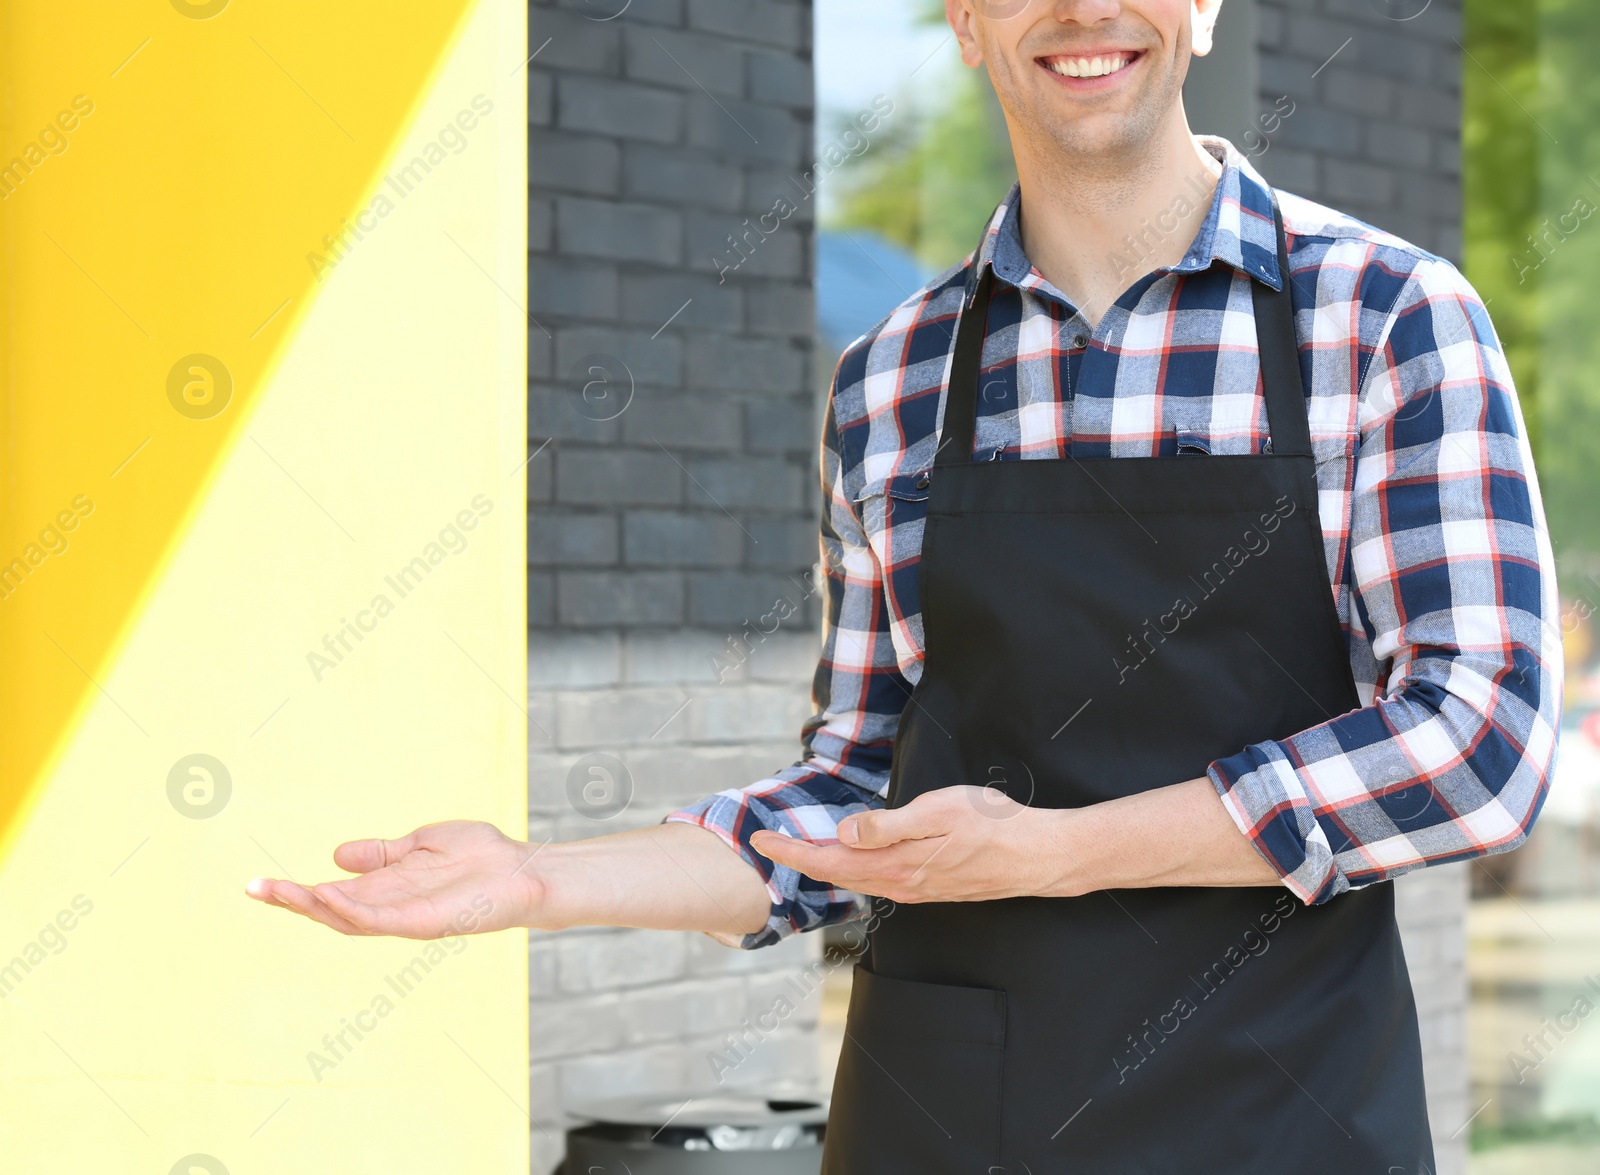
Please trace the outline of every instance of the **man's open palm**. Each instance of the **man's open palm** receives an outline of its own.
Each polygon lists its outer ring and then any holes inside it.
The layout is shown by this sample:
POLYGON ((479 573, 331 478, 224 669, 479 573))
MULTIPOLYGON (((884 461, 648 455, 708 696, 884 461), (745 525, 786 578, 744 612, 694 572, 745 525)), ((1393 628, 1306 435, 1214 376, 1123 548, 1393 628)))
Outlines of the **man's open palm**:
POLYGON ((424 826, 397 840, 368 839, 343 843, 333 852, 336 865, 360 876, 306 887, 289 880, 257 878, 245 888, 250 897, 303 914, 347 935, 388 935, 418 939, 431 939, 525 925, 528 912, 535 908, 540 886, 526 867, 538 850, 508 837, 488 823, 458 820, 424 826))

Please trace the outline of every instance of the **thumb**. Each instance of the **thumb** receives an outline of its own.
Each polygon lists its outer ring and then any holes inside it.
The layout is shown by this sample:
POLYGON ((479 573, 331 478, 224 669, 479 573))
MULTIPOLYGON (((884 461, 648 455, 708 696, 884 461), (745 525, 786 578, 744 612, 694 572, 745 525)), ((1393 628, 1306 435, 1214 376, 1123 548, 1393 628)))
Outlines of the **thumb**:
POLYGON ((398 840, 366 839, 342 843, 334 851, 334 862, 341 868, 353 873, 368 873, 398 861, 417 846, 417 833, 413 832, 398 840))
POLYGON ((840 842, 859 849, 882 848, 904 841, 943 835, 947 830, 932 808, 919 803, 920 797, 903 808, 866 810, 848 817, 839 824, 838 835, 840 842))

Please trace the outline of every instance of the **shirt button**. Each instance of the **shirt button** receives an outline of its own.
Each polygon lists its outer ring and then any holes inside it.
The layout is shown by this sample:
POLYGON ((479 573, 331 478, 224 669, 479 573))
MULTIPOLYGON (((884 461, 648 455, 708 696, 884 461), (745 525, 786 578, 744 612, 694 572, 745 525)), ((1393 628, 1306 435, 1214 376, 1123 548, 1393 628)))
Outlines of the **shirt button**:
POLYGON ((1082 332, 1074 336, 1073 343, 1074 348, 1081 349, 1087 347, 1089 340, 1088 336, 1082 332))
POLYGON ((918 477, 915 483, 917 489, 926 489, 930 483, 930 476, 925 472, 918 477))

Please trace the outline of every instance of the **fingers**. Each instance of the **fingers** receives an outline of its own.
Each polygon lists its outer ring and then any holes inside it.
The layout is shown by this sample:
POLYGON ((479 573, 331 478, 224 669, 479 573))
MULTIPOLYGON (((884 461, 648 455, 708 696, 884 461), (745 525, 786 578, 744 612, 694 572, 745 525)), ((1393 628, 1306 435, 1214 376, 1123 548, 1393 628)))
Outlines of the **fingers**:
POLYGON ((924 867, 948 842, 947 838, 921 839, 880 849, 863 849, 842 845, 820 845, 762 830, 752 835, 750 845, 763 855, 808 877, 872 896, 883 896, 905 901, 919 900, 915 895, 929 881, 924 867))
POLYGON ((246 891, 249 896, 263 902, 293 911, 347 935, 359 935, 365 933, 329 905, 315 892, 290 881, 258 878, 247 884, 246 891))
POLYGON ((334 861, 340 868, 353 873, 364 873, 385 867, 399 860, 418 846, 418 830, 396 840, 366 839, 347 842, 339 845, 334 852, 334 861))
POLYGON ((949 821, 941 817, 939 804, 924 802, 928 797, 919 797, 902 808, 869 810, 853 814, 841 821, 838 827, 838 838, 843 844, 862 849, 883 848, 904 841, 942 835, 949 831, 949 821))

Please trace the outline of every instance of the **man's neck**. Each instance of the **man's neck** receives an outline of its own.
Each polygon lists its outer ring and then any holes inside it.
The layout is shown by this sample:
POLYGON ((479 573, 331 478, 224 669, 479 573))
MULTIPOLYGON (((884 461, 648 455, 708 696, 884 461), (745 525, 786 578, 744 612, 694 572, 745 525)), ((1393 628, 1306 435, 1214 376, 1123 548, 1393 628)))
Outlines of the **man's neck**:
POLYGON ((1162 134, 1137 156, 1099 159, 1065 158, 1058 152, 1034 151, 1019 143, 1016 154, 1021 196, 1020 223, 1023 250, 1034 267, 1077 306, 1093 327, 1109 305, 1141 275, 1181 262, 1208 213, 1223 166, 1192 137, 1180 109, 1162 134))

